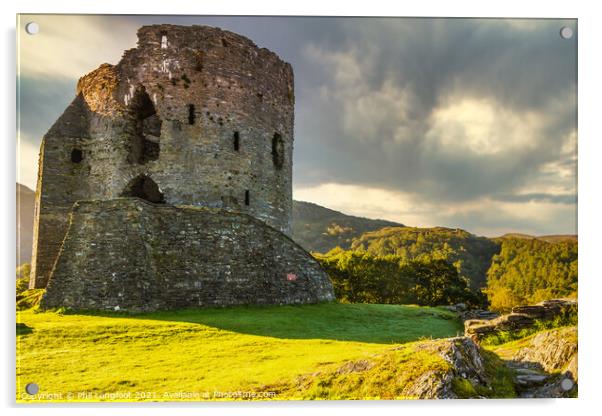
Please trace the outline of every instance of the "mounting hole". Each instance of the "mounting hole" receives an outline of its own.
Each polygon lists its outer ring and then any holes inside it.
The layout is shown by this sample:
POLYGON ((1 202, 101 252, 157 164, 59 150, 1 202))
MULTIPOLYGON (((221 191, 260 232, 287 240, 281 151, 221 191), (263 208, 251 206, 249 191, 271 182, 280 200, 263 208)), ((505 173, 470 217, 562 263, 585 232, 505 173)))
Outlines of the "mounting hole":
POLYGON ((569 39, 573 37, 573 30, 569 27, 566 26, 561 28, 560 33, 561 38, 565 39, 569 39))
POLYGON ((28 383, 25 387, 25 389, 26 393, 30 395, 34 395, 38 393, 39 389, 39 386, 35 383, 28 383))
POLYGON ((574 381, 569 378, 564 378, 561 382, 561 387, 564 391, 568 391, 572 389, 574 385, 574 381))
POLYGON ((35 22, 30 22, 25 25, 25 30, 28 34, 33 35, 37 34, 39 31, 39 25, 35 22))

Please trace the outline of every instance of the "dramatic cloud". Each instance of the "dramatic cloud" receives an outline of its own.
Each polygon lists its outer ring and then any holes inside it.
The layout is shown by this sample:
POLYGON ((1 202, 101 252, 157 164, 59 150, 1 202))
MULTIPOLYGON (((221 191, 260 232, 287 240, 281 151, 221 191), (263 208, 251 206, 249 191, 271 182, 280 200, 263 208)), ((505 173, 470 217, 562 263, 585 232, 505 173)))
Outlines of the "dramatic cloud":
MULTIPOLYGON (((543 20, 437 19, 181 17, 141 16, 111 17, 43 16, 40 35, 21 37, 21 132, 32 148, 72 98, 77 78, 104 62, 116 63, 124 49, 135 46, 135 31, 140 25, 153 23, 208 24, 237 32, 274 51, 292 64, 295 71, 296 99, 294 197, 319 203, 354 214, 393 219, 411 225, 440 225, 463 228, 489 235, 515 231, 543 234, 576 232, 576 39, 562 40, 558 34, 561 26, 576 28, 576 21, 543 20)), ((36 169, 34 161, 24 169, 36 169)))

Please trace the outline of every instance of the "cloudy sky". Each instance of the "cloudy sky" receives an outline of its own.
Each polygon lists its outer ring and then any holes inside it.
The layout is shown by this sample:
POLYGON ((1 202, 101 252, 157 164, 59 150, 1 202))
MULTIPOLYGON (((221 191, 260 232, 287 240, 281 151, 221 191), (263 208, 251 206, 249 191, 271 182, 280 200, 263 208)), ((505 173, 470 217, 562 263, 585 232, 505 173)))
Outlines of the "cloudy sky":
POLYGON ((574 20, 425 19, 371 18, 88 16, 24 15, 19 22, 19 103, 20 129, 18 181, 34 188, 40 139, 74 97, 77 79, 105 62, 117 64, 123 51, 136 46, 136 28, 151 23, 204 24, 238 32, 275 52, 292 65, 295 73, 296 107, 293 198, 316 203, 351 214, 398 221, 407 225, 460 227, 480 235, 495 236, 511 231, 538 234, 576 233, 577 170, 576 79, 577 26, 574 20), (25 34, 23 27, 30 20, 38 23, 41 31, 35 36, 25 34), (558 36, 562 26, 571 27, 576 34, 569 41, 558 36))

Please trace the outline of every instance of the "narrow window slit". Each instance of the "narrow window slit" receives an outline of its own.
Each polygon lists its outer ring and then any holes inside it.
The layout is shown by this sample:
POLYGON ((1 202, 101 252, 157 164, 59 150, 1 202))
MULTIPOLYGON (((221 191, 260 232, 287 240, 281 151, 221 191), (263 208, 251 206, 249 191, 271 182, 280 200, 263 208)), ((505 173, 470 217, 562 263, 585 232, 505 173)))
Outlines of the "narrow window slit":
POLYGON ((235 152, 240 150, 240 136, 238 131, 235 131, 233 135, 233 144, 235 152))
POLYGON ((196 115, 195 112, 195 108, 194 104, 189 104, 188 107, 188 123, 189 125, 193 125, 195 122, 196 115))
POLYGON ((245 205, 248 206, 250 205, 250 192, 251 191, 247 190, 245 192, 245 205))
POLYGON ((279 133, 275 133, 272 140, 272 156, 274 165, 277 170, 283 169, 284 161, 284 142, 281 135, 279 133))

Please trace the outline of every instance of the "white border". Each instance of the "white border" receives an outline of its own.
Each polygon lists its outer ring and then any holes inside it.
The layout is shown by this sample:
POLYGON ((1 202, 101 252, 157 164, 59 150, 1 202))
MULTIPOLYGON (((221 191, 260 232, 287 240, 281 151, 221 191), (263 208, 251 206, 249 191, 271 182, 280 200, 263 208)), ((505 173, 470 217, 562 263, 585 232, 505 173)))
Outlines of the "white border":
POLYGON ((209 413, 257 415, 299 414, 344 412, 349 415, 360 415, 372 410, 382 414, 401 414, 406 413, 435 414, 470 411, 488 415, 531 412, 551 414, 576 414, 600 407, 602 394, 597 391, 602 375, 600 349, 599 298, 602 293, 599 256, 602 234, 600 225, 602 212, 599 180, 602 176, 600 154, 600 104, 602 64, 600 59, 601 19, 593 1, 559 1, 529 2, 522 0, 508 0, 493 2, 463 0, 445 1, 425 0, 395 3, 391 0, 351 1, 306 0, 295 3, 280 1, 224 1, 146 0, 142 2, 120 2, 100 1, 92 3, 63 0, 22 0, 17 4, 1 3, 2 11, 0 15, 3 31, 1 120, 3 128, 1 163, 4 169, 0 185, 4 242, 2 253, 4 276, 2 311, 4 326, 0 375, 3 407, 8 408, 6 414, 30 414, 38 412, 50 415, 106 414, 126 407, 128 414, 161 415, 172 412, 168 407, 177 407, 179 412, 189 414, 209 413), (15 22, 17 12, 25 13, 177 14, 302 15, 486 17, 554 17, 579 19, 579 160, 580 320, 580 345, 579 400, 535 400, 416 402, 229 403, 133 405, 113 404, 90 407, 81 405, 32 407, 14 405, 14 291, 13 280, 15 252, 15 66, 15 22))

